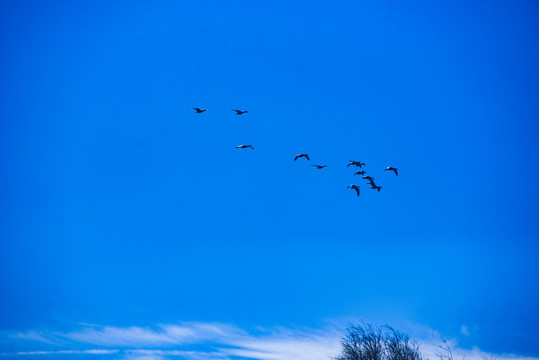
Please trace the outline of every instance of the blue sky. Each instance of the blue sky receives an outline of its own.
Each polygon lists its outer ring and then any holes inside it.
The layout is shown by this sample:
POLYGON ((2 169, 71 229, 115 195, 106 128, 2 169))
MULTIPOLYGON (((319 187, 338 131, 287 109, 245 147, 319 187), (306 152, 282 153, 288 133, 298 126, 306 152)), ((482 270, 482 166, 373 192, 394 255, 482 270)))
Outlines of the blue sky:
MULTIPOLYGON (((378 324, 388 323, 419 336, 437 340, 450 339, 458 349, 539 358, 535 336, 539 331, 538 249, 538 161, 539 7, 532 1, 451 2, 343 1, 334 2, 280 1, 267 2, 105 1, 5 1, 0 4, 0 75, 1 161, 0 330, 0 353, 19 358, 18 352, 40 351, 131 350, 125 343, 97 344, 64 335, 106 329, 148 329, 167 334, 163 327, 181 324, 216 324, 246 331, 251 342, 260 326, 281 339, 283 329, 298 329, 302 335, 323 333, 331 340, 351 321, 362 319, 378 324), (351 160, 360 160, 382 189, 378 194, 345 166, 351 160), (359 199, 347 186, 353 182, 362 186, 359 199), (309 153, 311 160, 292 161, 297 153, 309 153), (399 168, 399 177, 383 170, 388 165, 399 168), (232 108, 246 109, 250 113, 236 117, 232 108), (253 144, 256 150, 234 148, 240 144, 253 144), (195 114, 191 107, 208 108, 204 114, 195 114), (308 165, 329 164, 321 171, 308 165)), ((167 342, 166 351, 183 351, 183 343, 167 342)), ((123 352, 104 356, 132 356, 123 352)), ((160 351, 162 342, 150 343, 160 351)))

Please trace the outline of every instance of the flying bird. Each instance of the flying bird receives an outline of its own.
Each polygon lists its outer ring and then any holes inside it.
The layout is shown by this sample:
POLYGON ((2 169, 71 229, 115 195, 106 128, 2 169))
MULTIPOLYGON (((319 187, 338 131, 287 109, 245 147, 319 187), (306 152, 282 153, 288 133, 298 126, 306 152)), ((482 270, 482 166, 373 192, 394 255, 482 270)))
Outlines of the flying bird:
POLYGON ((191 108, 197 112, 195 113, 202 113, 206 111, 207 111, 207 109, 195 108, 197 107, 193 108, 191 108))
POLYGON ((296 156, 294 160, 295 162, 298 158, 302 157, 306 157, 305 158, 310 161, 310 159, 308 155, 309 154, 300 154, 296 155, 296 156))
POLYGON ((358 198, 360 194, 360 191, 359 186, 352 184, 346 188, 354 189, 356 191, 358 198))
POLYGON ((370 185, 371 185, 371 188, 376 188, 376 185, 373 180, 375 178, 368 177, 370 178, 366 180, 368 180, 370 185))
POLYGON ((241 115, 249 112, 247 111, 240 110, 234 109, 231 110, 236 112, 236 115, 241 115))
POLYGON ((366 164, 358 161, 349 161, 349 164, 346 166, 349 167, 351 165, 357 166, 361 168, 363 164, 364 165, 366 164))
POLYGON ((373 183, 370 183, 371 187, 371 189, 376 189, 379 193, 382 187, 381 186, 377 186, 373 183))
POLYGON ((316 167, 318 169, 322 169, 328 166, 326 165, 310 165, 316 167))
POLYGON ((371 182, 375 179, 374 178, 370 176, 366 175, 368 176, 363 176, 363 179, 365 179, 371 182))
POLYGON ((251 145, 238 145, 240 146, 236 146, 236 148, 242 148, 240 149, 250 148, 254 150, 254 147, 251 145))
POLYGON ((358 171, 354 173, 354 177, 356 175, 363 175, 367 172, 365 171, 358 171))
POLYGON ((397 170, 399 169, 391 167, 388 167, 384 170, 387 171, 394 171, 395 175, 398 176, 398 172, 397 170))

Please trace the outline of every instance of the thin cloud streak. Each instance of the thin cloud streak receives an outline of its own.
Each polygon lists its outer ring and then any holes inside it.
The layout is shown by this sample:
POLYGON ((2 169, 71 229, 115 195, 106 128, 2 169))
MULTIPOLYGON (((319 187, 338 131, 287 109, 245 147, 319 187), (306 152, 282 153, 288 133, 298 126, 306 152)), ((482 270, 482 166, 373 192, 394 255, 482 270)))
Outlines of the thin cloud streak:
POLYGON ((62 336, 68 339, 81 343, 83 343, 106 346, 139 346, 180 345, 190 344, 202 341, 215 341, 224 338, 230 338, 241 333, 241 330, 229 325, 219 324, 219 325, 204 323, 189 323, 184 325, 161 325, 155 329, 147 327, 130 327, 126 328, 112 327, 104 327, 100 329, 90 328, 86 328, 81 331, 68 333, 62 336))
POLYGON ((88 350, 69 350, 47 351, 33 351, 23 352, 23 351, 15 353, 18 355, 48 355, 69 354, 86 354, 99 355, 114 354, 119 352, 121 350, 113 350, 93 349, 88 350))

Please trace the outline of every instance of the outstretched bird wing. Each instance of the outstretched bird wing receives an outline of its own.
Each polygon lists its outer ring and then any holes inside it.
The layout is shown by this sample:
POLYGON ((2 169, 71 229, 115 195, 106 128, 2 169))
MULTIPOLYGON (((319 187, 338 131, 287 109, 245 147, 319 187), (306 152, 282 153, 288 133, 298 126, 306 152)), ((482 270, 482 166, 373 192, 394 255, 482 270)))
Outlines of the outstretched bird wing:
POLYGON ((357 185, 353 184, 349 186, 346 188, 354 189, 356 192, 358 197, 359 195, 359 187, 357 185))

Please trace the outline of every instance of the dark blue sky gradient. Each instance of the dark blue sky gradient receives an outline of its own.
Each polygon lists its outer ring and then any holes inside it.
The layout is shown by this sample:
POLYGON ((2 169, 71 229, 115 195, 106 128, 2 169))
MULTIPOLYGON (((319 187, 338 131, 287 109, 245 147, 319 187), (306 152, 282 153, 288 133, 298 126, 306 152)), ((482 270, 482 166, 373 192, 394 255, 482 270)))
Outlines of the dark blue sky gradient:
POLYGON ((313 1, 192 1, 3 1, 0 5, 0 112, 2 140, 0 280, 0 330, 15 331, 39 328, 62 328, 80 322, 127 326, 183 321, 221 321, 245 326, 289 324, 315 326, 328 319, 354 317, 395 324, 407 321, 426 325, 468 346, 492 352, 539 356, 535 335, 539 333, 538 198, 539 7, 535 1, 364 1, 313 1), (349 160, 361 160, 383 190, 377 194, 345 167, 349 160), (345 186, 360 182, 362 192, 359 199, 345 186), (300 151, 309 153, 312 161, 292 160, 300 151), (398 178, 382 169, 390 165, 400 168, 398 178), (254 144, 255 151, 234 149, 238 144, 254 144), (210 109, 200 116, 189 109, 195 106, 210 109), (231 108, 249 109, 247 115, 235 116, 231 108), (462 324, 470 328, 470 337, 459 334, 462 324), (329 164, 321 171, 308 164, 329 164))

